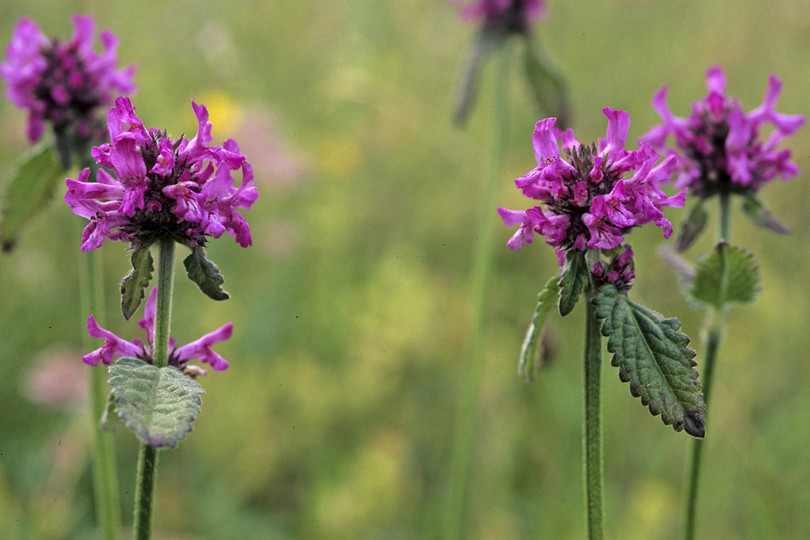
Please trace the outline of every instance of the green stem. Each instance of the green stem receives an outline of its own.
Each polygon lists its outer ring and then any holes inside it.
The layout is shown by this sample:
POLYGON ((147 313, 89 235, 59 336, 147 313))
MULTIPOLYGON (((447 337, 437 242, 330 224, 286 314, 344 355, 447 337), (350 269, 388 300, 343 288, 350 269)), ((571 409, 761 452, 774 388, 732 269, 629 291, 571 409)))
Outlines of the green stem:
MULTIPOLYGON (((705 443, 703 439, 695 438, 692 442, 687 490, 687 500, 685 534, 686 540, 695 540, 696 526, 698 491, 702 459, 702 454, 705 443)), ((704 340, 706 352, 702 371, 704 402, 708 408, 713 373, 719 347, 722 338, 723 330, 722 314, 715 312, 715 316, 708 319, 714 323, 709 325, 705 332, 704 340)), ((708 411, 706 415, 708 421, 708 411)))
POLYGON ((727 192, 721 192, 719 195, 719 212, 717 238, 717 241, 730 241, 731 214, 730 209, 730 200, 731 194, 727 192))
MULTIPOLYGON (((167 366, 173 287, 174 239, 165 238, 160 241, 158 266, 156 314, 153 353, 153 364, 159 368, 167 366)), ((138 462, 134 517, 134 539, 139 540, 149 540, 151 536, 152 517, 156 482, 157 449, 143 443, 141 447, 138 462)))
POLYGON ((603 538, 603 472, 601 410, 601 371, 602 355, 600 323, 595 314, 596 309, 592 301, 596 292, 590 285, 585 291, 586 309, 586 321, 584 359, 584 424, 583 447, 588 539, 597 540, 603 538))
POLYGON ((485 186, 484 204, 482 209, 483 217, 478 234, 472 273, 472 293, 474 301, 467 365, 462 389, 460 419, 453 445, 453 451, 450 468, 448 503, 444 510, 444 538, 449 540, 464 537, 464 513, 468 488, 471 458, 478 422, 478 404, 482 381, 484 358, 483 352, 486 314, 486 296, 491 274, 494 231, 499 183, 506 152, 508 128, 508 106, 507 97, 509 66, 510 41, 500 45, 494 102, 494 137, 488 182, 485 186))
MULTIPOLYGON (((705 420, 708 424, 709 399, 712 387, 713 374, 724 329, 725 308, 711 309, 704 326, 703 341, 705 356, 702 368, 702 388, 705 405, 707 410, 705 420)), ((700 479, 704 440, 695 438, 692 443, 687 481, 687 489, 686 512, 684 534, 685 540, 694 540, 696 532, 697 506, 700 479)), ((731 222, 730 193, 719 193, 719 211, 717 235, 716 241, 728 241, 730 237, 731 222)))
MULTIPOLYGON (((114 443, 112 436, 101 429, 100 422, 106 408, 109 390, 104 369, 89 369, 90 408, 92 440, 92 459, 91 463, 96 515, 103 540, 115 540, 119 539, 121 517, 114 443)), ((100 324, 104 324, 101 314, 103 307, 103 292, 100 259, 100 254, 96 252, 80 253, 80 282, 79 286, 80 310, 83 319, 92 313, 100 324)), ((83 331, 84 350, 92 350, 96 345, 87 332, 83 331)))

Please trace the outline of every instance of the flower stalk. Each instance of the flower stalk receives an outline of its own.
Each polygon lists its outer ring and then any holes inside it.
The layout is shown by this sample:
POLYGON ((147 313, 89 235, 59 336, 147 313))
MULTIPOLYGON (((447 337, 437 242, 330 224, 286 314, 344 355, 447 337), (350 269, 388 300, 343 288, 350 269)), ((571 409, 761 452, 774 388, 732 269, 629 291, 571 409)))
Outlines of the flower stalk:
POLYGON ((601 404, 601 373, 602 353, 600 328, 602 323, 596 316, 596 308, 592 302, 597 292, 591 284, 585 290, 586 310, 586 320, 584 362, 584 417, 583 450, 587 529, 589 540, 600 540, 603 536, 603 469, 602 446, 601 404))
POLYGON ((474 302, 467 365, 462 389, 460 422, 454 442, 451 466, 448 503, 444 525, 444 539, 463 538, 464 510, 468 488, 471 458, 478 421, 478 406, 483 374, 483 353, 486 311, 486 296, 490 280, 492 265, 492 251, 496 213, 490 210, 496 205, 500 172, 505 158, 508 129, 508 102, 507 98, 509 63, 511 44, 508 39, 500 46, 494 100, 494 136, 490 164, 490 170, 484 190, 483 220, 480 225, 472 274, 472 287, 474 302))
MULTIPOLYGON (((159 253, 157 283, 157 303, 155 316, 153 362, 156 367, 160 368, 168 366, 169 337, 173 290, 173 269, 175 246, 174 239, 164 236, 159 243, 159 253)), ((143 442, 140 450, 137 471, 136 496, 134 515, 134 538, 138 540, 148 540, 151 536, 152 512, 154 504, 154 496, 156 483, 157 449, 143 442)))

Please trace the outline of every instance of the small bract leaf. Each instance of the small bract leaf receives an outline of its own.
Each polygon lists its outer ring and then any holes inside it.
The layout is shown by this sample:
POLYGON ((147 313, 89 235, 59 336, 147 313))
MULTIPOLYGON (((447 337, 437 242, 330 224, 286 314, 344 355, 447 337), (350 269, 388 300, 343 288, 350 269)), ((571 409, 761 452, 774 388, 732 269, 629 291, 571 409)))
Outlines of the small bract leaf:
POLYGON ((758 226, 780 234, 787 234, 791 231, 787 226, 783 224, 778 220, 773 215, 764 205, 761 201, 754 196, 746 196, 742 207, 744 212, 753 223, 758 226))
POLYGON ((128 320, 132 316, 139 306, 145 295, 145 290, 148 286, 152 277, 153 269, 153 260, 148 246, 137 249, 134 251, 131 257, 132 270, 123 278, 120 288, 121 294, 121 306, 124 317, 128 320))
POLYGON ((525 38, 524 69, 530 89, 539 108, 541 116, 553 116, 557 118, 556 126, 562 130, 569 125, 570 115, 567 91, 564 80, 555 71, 550 65, 550 61, 538 44, 532 46, 530 35, 526 34, 525 38))
POLYGON ((0 243, 3 251, 11 251, 16 245, 21 228, 42 209, 53 196, 54 190, 65 177, 64 172, 52 147, 43 142, 26 152, 16 164, 3 199, 2 217, 0 217, 0 243))
POLYGON ((711 255, 699 261, 695 276, 688 290, 689 297, 700 304, 713 306, 719 309, 724 307, 729 302, 749 303, 754 301, 759 290, 759 274, 758 267, 752 255, 741 249, 721 241, 715 247, 711 255))
POLYGON ((675 319, 665 319, 657 313, 631 301, 625 293, 620 293, 614 285, 609 284, 601 287, 594 300, 596 317, 604 321, 600 330, 608 339, 607 349, 613 354, 611 364, 619 368, 619 377, 624 382, 629 382, 631 394, 640 398, 654 416, 660 414, 664 423, 672 426, 677 431, 686 430, 691 436, 704 437, 705 406, 694 359, 695 352, 687 347, 690 338, 679 331, 680 323, 675 319))
POLYGON ((198 383, 171 366, 159 368, 136 358, 123 357, 110 367, 112 391, 115 402, 116 411, 125 424, 144 443, 157 448, 168 447, 174 448, 192 428, 192 423, 199 412, 201 402, 200 395, 205 392, 198 383))
POLYGON ((523 380, 529 381, 533 379, 535 369, 539 366, 541 360, 538 354, 538 344, 542 329, 548 316, 555 306, 559 293, 559 277, 554 277, 547 282, 544 288, 538 295, 537 305, 521 349, 518 371, 523 380))
POLYGON ((691 245, 705 228, 709 215, 704 205, 705 199, 699 197, 697 202, 692 206, 683 221, 680 230, 676 244, 677 251, 684 251, 691 245))
POLYGON ((183 261, 189 278, 196 283, 199 287, 206 295, 215 300, 224 300, 230 298, 229 294, 220 287, 224 280, 217 266, 206 258, 204 248, 200 247, 192 248, 192 253, 183 261))
POLYGON ((575 306, 589 278, 589 270, 587 267, 585 252, 574 249, 568 251, 559 282, 560 291, 559 306, 560 315, 564 316, 570 313, 575 306))

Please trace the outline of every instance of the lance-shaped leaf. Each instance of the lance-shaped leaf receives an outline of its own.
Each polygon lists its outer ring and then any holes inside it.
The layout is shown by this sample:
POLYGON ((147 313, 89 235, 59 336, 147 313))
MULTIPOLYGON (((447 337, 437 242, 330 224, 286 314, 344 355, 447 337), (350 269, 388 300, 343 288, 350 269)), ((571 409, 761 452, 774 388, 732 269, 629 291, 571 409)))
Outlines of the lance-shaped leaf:
POLYGON ((229 294, 220 287, 224 280, 217 266, 206 258, 204 248, 200 247, 192 248, 192 253, 183 261, 189 278, 196 283, 199 287, 206 295, 215 300, 225 300, 230 298, 229 294))
POLYGON ((705 228, 708 221, 708 212, 705 207, 703 198, 698 198, 697 202, 691 207, 682 223, 676 244, 677 251, 684 251, 691 245, 705 228))
POLYGON ((49 144, 41 143, 22 156, 15 168, 3 199, 2 217, 0 223, 0 244, 5 252, 12 251, 17 242, 20 229, 45 206, 52 197, 56 186, 66 177, 55 153, 49 144))
POLYGON ((642 404, 647 405, 653 415, 661 415, 663 422, 678 431, 685 429, 692 436, 703 437, 705 433, 704 421, 705 407, 694 359, 695 352, 687 347, 690 338, 679 331, 680 323, 675 319, 664 319, 661 315, 631 301, 625 293, 619 292, 614 285, 608 284, 601 287, 594 300, 596 317, 603 320, 601 331, 608 339, 607 349, 613 354, 611 364, 619 369, 619 377, 624 382, 629 382, 632 396, 641 398, 642 404))
POLYGON ((568 314, 573 310, 587 283, 589 278, 589 272, 584 251, 572 249, 568 251, 559 282, 560 291, 559 306, 560 315, 564 316, 568 314))
POLYGON ((748 303, 753 302, 759 290, 759 274, 758 267, 752 255, 741 249, 724 242, 720 242, 715 247, 711 255, 699 261, 696 273, 688 290, 688 297, 700 304, 713 306, 720 309, 730 302, 748 303))
POLYGON ((174 448, 192 428, 192 423, 200 410, 200 395, 205 392, 198 383, 171 366, 160 368, 136 358, 123 357, 110 367, 112 391, 115 402, 115 410, 126 425, 144 443, 157 448, 169 447, 174 448))
POLYGON ((788 234, 791 230, 779 221, 773 215, 764 205, 761 201, 754 196, 746 196, 742 206, 744 212, 751 221, 757 226, 768 229, 777 233, 784 234, 788 234))
POLYGON ((131 257, 132 270, 124 277, 120 286, 122 311, 125 319, 129 320, 139 306, 145 295, 145 290, 148 286, 152 277, 153 269, 153 260, 148 246, 137 249, 134 251, 131 257))
POLYGON ((504 33, 483 25, 475 36, 465 70, 462 76, 454 109, 454 121, 457 126, 464 126, 476 97, 482 67, 488 55, 496 46, 503 45, 506 38, 504 33))
POLYGON ((567 93, 564 81, 551 66, 549 60, 539 45, 532 46, 530 35, 526 34, 525 39, 524 68, 529 87, 538 106, 542 116, 553 116, 557 118, 557 127, 563 128, 569 125, 570 115, 567 93))
POLYGON ((543 326, 556 303, 560 290, 558 277, 554 277, 547 282, 544 288, 538 295, 537 305, 521 349, 518 371, 523 380, 529 381, 533 379, 535 369, 539 366, 541 359, 538 353, 538 345, 543 326))

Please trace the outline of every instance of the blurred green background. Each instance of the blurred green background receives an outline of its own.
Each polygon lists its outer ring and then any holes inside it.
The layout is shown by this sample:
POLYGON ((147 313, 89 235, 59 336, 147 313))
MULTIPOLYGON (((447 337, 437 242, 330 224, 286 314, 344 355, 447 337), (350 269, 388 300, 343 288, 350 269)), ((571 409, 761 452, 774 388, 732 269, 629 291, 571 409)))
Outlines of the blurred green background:
MULTIPOLYGON (((469 340, 471 260, 482 212, 482 188, 492 142, 492 65, 486 65, 479 101, 465 130, 452 127, 450 108, 474 29, 443 1, 39 2, 5 0, 0 7, 0 41, 7 42, 18 17, 29 14, 48 35, 69 37, 71 12, 90 13, 120 37, 119 60, 138 63, 136 106, 145 123, 188 135, 196 129, 190 98, 210 106, 215 142, 234 137, 255 167, 261 198, 247 214, 255 245, 245 250, 226 237, 210 245, 209 256, 220 266, 233 299, 219 304, 207 299, 178 271, 172 335, 182 344, 231 320, 235 336, 216 348, 232 365, 201 380, 207 392, 194 431, 176 450, 161 453, 155 529, 163 539, 323 538, 418 539, 439 537, 446 504, 448 469, 469 340)), ((810 468, 807 412, 810 408, 807 257, 810 132, 806 127, 788 143, 803 175, 763 189, 762 198, 794 231, 786 238, 756 229, 735 209, 732 240, 757 255, 764 285, 757 304, 734 309, 716 372, 698 529, 704 538, 809 538, 810 534, 810 468)), ((759 104, 771 71, 785 83, 778 110, 789 114, 810 112, 810 12, 803 1, 739 2, 549 1, 549 15, 535 31, 571 87, 575 134, 584 143, 605 135, 604 105, 631 112, 631 142, 659 119, 649 104, 654 91, 668 82, 673 112, 685 117, 690 103, 705 95, 705 70, 714 63, 725 67, 729 91, 749 110, 759 104)), ((85 315, 76 312, 80 222, 61 201, 61 193, 25 232, 17 252, 0 255, 0 529, 3 538, 94 538, 86 404, 77 398, 87 371, 79 344, 85 315)), ((548 325, 551 359, 532 384, 516 375, 517 354, 539 289, 557 270, 554 252, 540 242, 514 253, 504 246, 512 231, 499 224, 484 350, 486 362, 466 517, 467 539, 583 538, 584 530, 580 448, 582 308, 548 325)), ((689 439, 650 415, 606 362, 603 377, 606 532, 610 539, 671 539, 680 535, 684 469, 689 439)), ((658 256, 661 232, 653 226, 631 234, 638 276, 632 298, 682 322, 701 361, 699 336, 703 313, 689 309, 677 293, 673 274, 658 256)), ((516 68, 510 88, 510 140, 499 200, 508 208, 526 208, 511 180, 536 166, 529 138, 539 115, 516 68)), ((105 326, 125 338, 142 337, 135 324, 120 317, 116 285, 129 268, 125 245, 106 243, 103 248, 107 297, 105 326)), ((0 100, 0 183, 5 184, 14 159, 25 149, 24 114, 0 100)), ((137 443, 124 429, 115 436, 126 528, 131 518, 137 443)), ((690 260, 711 249, 708 237, 687 253, 690 260)), ((682 209, 667 212, 677 228, 682 209)))

